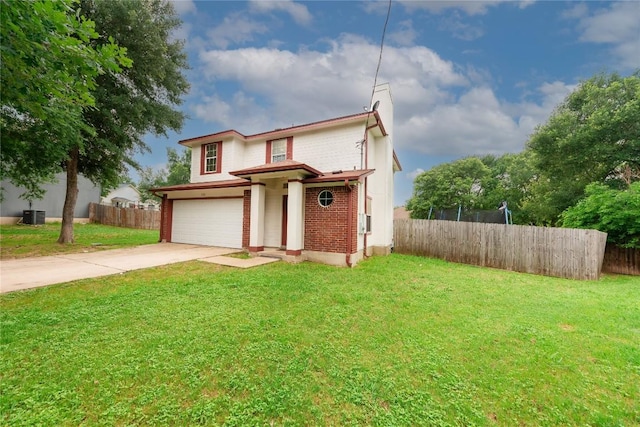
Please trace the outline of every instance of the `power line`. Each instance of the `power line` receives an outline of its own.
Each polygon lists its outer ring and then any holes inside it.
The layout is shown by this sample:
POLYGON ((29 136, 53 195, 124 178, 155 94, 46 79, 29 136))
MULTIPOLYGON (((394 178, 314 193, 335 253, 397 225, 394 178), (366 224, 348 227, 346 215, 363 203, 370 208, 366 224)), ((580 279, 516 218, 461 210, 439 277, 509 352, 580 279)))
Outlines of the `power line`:
POLYGON ((376 70, 374 80, 369 106, 369 109, 372 104, 375 91, 375 88, 377 84, 377 80, 381 64, 385 37, 389 19, 390 15, 392 0, 389 0, 388 5, 387 13, 383 29, 380 45, 379 56, 376 70))
POLYGON ((390 15, 392 0, 389 0, 387 12, 381 38, 378 61, 374 78, 374 82, 371 94, 370 101, 367 108, 368 113, 364 131, 363 139, 355 144, 360 146, 361 162, 361 170, 363 167, 363 150, 370 118, 372 111, 373 97, 374 99, 376 85, 381 64, 385 37, 389 19, 390 15))

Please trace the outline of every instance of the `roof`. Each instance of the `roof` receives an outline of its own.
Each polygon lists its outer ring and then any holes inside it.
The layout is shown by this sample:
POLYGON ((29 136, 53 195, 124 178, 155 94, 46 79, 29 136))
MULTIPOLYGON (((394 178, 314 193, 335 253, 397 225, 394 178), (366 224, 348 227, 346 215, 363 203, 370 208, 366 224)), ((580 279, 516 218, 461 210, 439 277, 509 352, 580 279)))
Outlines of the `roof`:
POLYGON ((299 132, 319 128, 338 125, 344 123, 355 122, 365 119, 369 119, 372 115, 375 119, 374 127, 379 127, 383 135, 388 135, 384 127, 377 111, 372 111, 334 118, 286 128, 281 128, 270 131, 249 135, 245 135, 233 129, 211 134, 180 140, 179 143, 185 145, 206 141, 212 141, 231 136, 236 136, 246 141, 258 139, 275 139, 289 135, 294 132, 299 132))
POLYGON ((321 172, 306 164, 291 160, 287 160, 279 162, 271 163, 229 172, 232 175, 240 177, 247 177, 253 175, 277 172, 299 171, 307 175, 312 175, 316 176, 321 175, 321 172))
POLYGON ((301 182, 306 184, 327 182, 331 182, 358 180, 372 174, 376 169, 363 169, 361 170, 352 170, 344 172, 342 171, 336 171, 328 173, 315 177, 306 179, 301 182))
POLYGON ((190 190, 195 190, 236 187, 250 186, 251 182, 245 179, 232 179, 234 180, 229 180, 206 182, 183 184, 153 188, 149 190, 153 194, 173 191, 190 190))
POLYGON ((394 219, 410 219, 410 214, 411 212, 406 210, 405 206, 402 206, 394 208, 394 219))

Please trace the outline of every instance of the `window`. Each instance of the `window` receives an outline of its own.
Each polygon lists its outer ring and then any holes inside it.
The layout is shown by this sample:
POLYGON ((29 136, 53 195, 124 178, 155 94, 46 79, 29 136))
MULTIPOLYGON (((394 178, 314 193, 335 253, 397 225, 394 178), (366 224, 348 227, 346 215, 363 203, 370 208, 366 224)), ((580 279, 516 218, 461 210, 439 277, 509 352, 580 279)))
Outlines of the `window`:
POLYGON ((281 140, 271 141, 271 162, 273 163, 282 161, 286 160, 287 142, 286 138, 281 140))
POLYGON ((205 144, 202 146, 201 161, 201 174, 219 173, 221 170, 221 160, 222 142, 217 142, 215 143, 205 144))
POLYGON ((328 190, 323 190, 319 193, 318 198, 318 202, 322 207, 326 207, 330 206, 333 202, 334 198, 334 196, 332 192, 328 190))
POLYGON ((276 140, 271 140, 266 142, 266 164, 274 163, 293 159, 293 137, 289 137, 276 140))

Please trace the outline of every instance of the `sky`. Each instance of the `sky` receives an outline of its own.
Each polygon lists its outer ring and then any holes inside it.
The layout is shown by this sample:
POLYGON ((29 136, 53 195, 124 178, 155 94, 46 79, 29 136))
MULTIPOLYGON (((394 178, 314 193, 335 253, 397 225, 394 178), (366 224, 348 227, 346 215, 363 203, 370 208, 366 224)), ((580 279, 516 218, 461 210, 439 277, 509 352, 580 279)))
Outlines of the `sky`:
MULTIPOLYGON (((402 206, 412 195, 414 177, 436 165, 469 156, 521 152, 536 126, 545 123, 554 109, 579 82, 602 72, 629 75, 640 66, 640 1, 601 2, 597 1, 393 1, 391 5, 377 83, 390 83, 394 106, 394 147, 403 170, 395 175, 394 206, 402 206)), ((169 133, 167 137, 145 136, 151 151, 135 157, 144 166, 160 169, 166 165, 166 147, 179 148, 179 140, 232 129, 246 135, 362 112, 369 104, 380 55, 380 46, 389 3, 385 1, 212 1, 172 0, 184 24, 172 37, 184 40, 191 68, 185 73, 192 87, 179 108, 188 116, 180 133, 169 133)))

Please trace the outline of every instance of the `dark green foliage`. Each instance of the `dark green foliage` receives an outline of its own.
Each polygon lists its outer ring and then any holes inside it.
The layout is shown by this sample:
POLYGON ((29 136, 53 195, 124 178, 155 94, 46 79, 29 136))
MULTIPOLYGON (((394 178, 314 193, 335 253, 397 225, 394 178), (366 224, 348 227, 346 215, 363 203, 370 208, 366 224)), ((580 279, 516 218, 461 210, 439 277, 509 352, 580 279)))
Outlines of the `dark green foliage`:
POLYGON ((427 218, 431 206, 442 208, 452 208, 460 204, 468 208, 475 208, 482 193, 482 184, 490 175, 490 169, 477 158, 470 157, 450 163, 440 165, 419 175, 415 180, 413 197, 408 201, 407 209, 411 211, 412 218, 427 218))
POLYGON ((167 148, 167 168, 156 171, 148 167, 141 170, 140 177, 140 182, 138 186, 143 201, 150 200, 154 197, 149 190, 153 188, 172 185, 185 184, 190 182, 191 160, 191 149, 185 149, 180 153, 176 150, 171 148, 167 148))
POLYGON ((596 229, 608 233, 608 241, 624 247, 635 248, 640 248, 640 182, 634 182, 627 190, 617 190, 600 183, 592 183, 585 188, 587 197, 581 200, 575 205, 563 212, 561 218, 563 227, 596 229))
POLYGON ((45 0, 23 1, 11 1, 1 0, 0 4, 1 64, 2 103, 0 109, 0 121, 2 136, 0 169, 1 177, 27 189, 26 199, 42 197, 40 185, 51 180, 59 172, 73 147, 84 147, 83 135, 92 135, 94 130, 83 121, 83 113, 93 110, 96 105, 95 94, 96 80, 102 76, 111 76, 132 63, 125 56, 125 50, 119 47, 107 36, 99 46, 91 44, 98 36, 94 29, 94 23, 74 13, 75 2, 71 0, 49 1, 45 0))
POLYGON ((188 67, 182 41, 172 39, 170 34, 182 24, 171 4, 165 0, 128 1, 124 0, 82 0, 81 12, 96 22, 96 29, 101 35, 98 44, 104 43, 111 37, 121 46, 126 47, 128 57, 133 60, 133 66, 118 75, 102 75, 97 81, 98 86, 94 92, 97 108, 86 112, 85 121, 96 130, 95 134, 85 134, 85 148, 79 160, 79 172, 106 187, 113 187, 126 172, 126 165, 137 166, 133 159, 134 152, 149 150, 142 137, 147 134, 165 134, 169 130, 180 130, 185 115, 174 107, 181 104, 181 96, 188 91, 189 85, 182 72, 188 67))
POLYGON ((636 180, 640 172, 640 70, 625 79, 616 74, 606 75, 602 74, 585 81, 559 106, 545 125, 538 128, 528 143, 527 148, 535 154, 535 167, 539 172, 538 183, 531 192, 528 208, 533 214, 537 222, 554 224, 562 211, 573 205, 584 196, 585 187, 592 182, 606 182, 611 186, 626 187, 634 176, 636 180))
POLYGON ((531 154, 527 151, 519 154, 508 154, 498 157, 491 156, 477 157, 471 157, 437 166, 430 170, 423 173, 416 178, 414 185, 414 196, 408 201, 407 209, 412 210, 413 218, 426 218, 432 205, 434 209, 453 208, 460 204, 467 209, 495 210, 502 201, 507 201, 510 208, 516 212, 515 221, 526 222, 528 218, 522 213, 521 204, 527 187, 535 176, 531 154))

